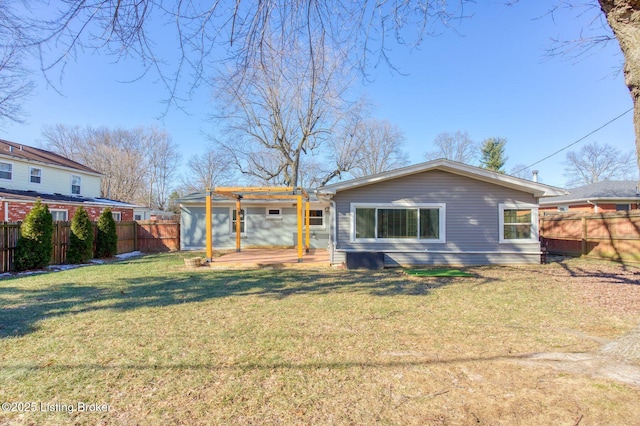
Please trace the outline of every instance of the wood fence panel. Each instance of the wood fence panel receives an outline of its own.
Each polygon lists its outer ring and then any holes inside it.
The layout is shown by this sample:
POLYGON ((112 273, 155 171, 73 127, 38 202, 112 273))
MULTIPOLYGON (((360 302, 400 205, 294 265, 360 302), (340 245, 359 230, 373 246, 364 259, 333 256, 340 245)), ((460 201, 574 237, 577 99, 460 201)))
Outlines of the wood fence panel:
POLYGON ((118 239, 117 244, 117 254, 126 253, 132 252, 138 250, 137 246, 136 229, 137 226, 135 221, 128 221, 126 222, 116 222, 116 231, 118 239))
POLYGON ((180 249, 180 226, 179 222, 169 221, 137 221, 137 230, 138 250, 145 252, 156 252, 175 251, 180 249))
POLYGON ((15 253, 15 249, 19 235, 20 227, 20 223, 11 223, 5 222, 0 225, 0 272, 2 273, 12 271, 15 253))
POLYGON ((640 261, 640 212, 634 211, 581 215, 571 214, 561 214, 549 216, 541 216, 540 221, 540 234, 543 244, 549 253, 577 256, 581 255, 613 260, 619 260, 640 261))

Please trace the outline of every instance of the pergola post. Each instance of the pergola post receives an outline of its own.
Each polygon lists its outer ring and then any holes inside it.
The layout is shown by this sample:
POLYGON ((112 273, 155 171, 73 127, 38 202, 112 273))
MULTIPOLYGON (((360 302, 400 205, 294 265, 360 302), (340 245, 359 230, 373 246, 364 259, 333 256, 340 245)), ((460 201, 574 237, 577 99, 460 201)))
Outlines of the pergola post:
POLYGON ((206 216, 206 255, 207 261, 211 262, 213 258, 212 228, 212 191, 208 188, 207 188, 205 212, 206 216))
POLYGON ((236 202, 236 252, 241 252, 241 219, 242 221, 241 214, 241 197, 237 197, 236 202))
POLYGON ((305 213, 306 213, 305 218, 305 249, 306 253, 309 253, 310 245, 310 240, 309 242, 310 234, 309 226, 310 224, 310 203, 308 199, 307 199, 305 203, 305 208, 306 206, 305 213))
POLYGON ((303 219, 302 214, 303 208, 302 204, 303 202, 303 198, 301 194, 297 196, 297 238, 298 260, 298 264, 303 262, 302 256, 303 258, 303 219))

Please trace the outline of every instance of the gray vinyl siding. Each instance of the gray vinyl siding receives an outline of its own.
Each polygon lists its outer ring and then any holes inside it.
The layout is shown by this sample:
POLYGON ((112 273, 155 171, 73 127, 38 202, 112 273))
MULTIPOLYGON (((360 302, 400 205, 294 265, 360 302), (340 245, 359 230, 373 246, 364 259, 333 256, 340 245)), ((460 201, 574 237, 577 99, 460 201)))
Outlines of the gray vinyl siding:
POLYGON ((339 192, 334 198, 338 217, 337 242, 334 264, 344 261, 346 251, 373 251, 385 253, 385 264, 391 266, 401 264, 479 264, 538 263, 540 259, 540 247, 538 242, 499 243, 499 203, 518 203, 537 204, 537 200, 530 194, 455 174, 437 170, 425 172, 339 192), (397 242, 351 242, 351 203, 391 203, 395 202, 426 203, 446 203, 446 241, 442 243, 430 243, 423 240, 408 240, 397 242))
MULTIPOLYGON (((258 247, 291 247, 297 245, 297 211, 295 207, 274 206, 282 209, 282 218, 266 218, 266 205, 257 206, 243 205, 245 212, 245 232, 241 234, 241 247, 245 248, 258 247)), ((206 215, 204 206, 192 206, 183 204, 181 214, 181 250, 201 250, 206 248, 206 215)), ((236 236, 232 229, 232 212, 236 205, 213 205, 212 212, 213 244, 214 249, 232 249, 236 247, 236 236)), ((329 226, 328 217, 324 217, 324 227, 310 227, 310 247, 327 249, 329 240, 329 226)), ((320 208, 312 205, 311 209, 320 208)))

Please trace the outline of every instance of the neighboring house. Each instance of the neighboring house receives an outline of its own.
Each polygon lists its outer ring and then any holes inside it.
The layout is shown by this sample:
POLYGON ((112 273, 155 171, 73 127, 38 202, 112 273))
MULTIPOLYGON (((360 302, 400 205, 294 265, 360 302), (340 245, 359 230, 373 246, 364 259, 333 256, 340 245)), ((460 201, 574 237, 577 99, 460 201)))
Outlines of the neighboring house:
POLYGON ((622 181, 605 180, 600 182, 595 183, 568 190, 568 194, 545 199, 540 202, 540 211, 544 214, 563 212, 597 213, 632 210, 638 209, 640 202, 640 193, 639 182, 634 180, 622 181))
MULTIPOLYGON (((538 238, 538 203, 540 198, 565 194, 565 190, 448 160, 440 159, 357 179, 337 183, 318 188, 312 201, 312 209, 320 215, 319 228, 310 241, 312 247, 328 247, 332 265, 346 262, 351 253, 375 253, 384 258, 384 265, 482 264, 540 263, 540 244, 538 238)), ((277 207, 277 203, 250 200, 241 202, 246 210, 243 227, 243 246, 295 245, 296 225, 295 205, 290 202, 277 207)), ((203 249, 205 244, 205 219, 204 194, 195 194, 181 199, 181 243, 183 249, 203 249)), ((215 248, 234 248, 235 205, 233 200, 215 199, 213 203, 213 239, 215 248)))
MULTIPOLYGON (((297 240, 297 215, 296 204, 294 200, 267 199, 269 200, 243 200, 240 216, 242 248, 263 247, 294 247, 297 240)), ((178 200, 180 207, 181 237, 180 235, 181 250, 203 250, 206 246, 206 237, 205 192, 188 195, 178 200)), ((231 249, 236 247, 236 202, 232 199, 214 196, 212 202, 213 246, 216 249, 231 249)), ((330 203, 318 201, 314 195, 310 193, 310 248, 327 248, 329 243, 329 224, 327 219, 330 203)))
POLYGON ((90 168, 59 155, 48 151, 0 139, 0 219, 9 222, 22 221, 38 199, 48 206, 55 220, 71 220, 77 208, 83 206, 88 213, 91 220, 97 220, 102 211, 107 207, 111 209, 115 220, 132 221, 134 205, 100 197, 101 174, 90 168))

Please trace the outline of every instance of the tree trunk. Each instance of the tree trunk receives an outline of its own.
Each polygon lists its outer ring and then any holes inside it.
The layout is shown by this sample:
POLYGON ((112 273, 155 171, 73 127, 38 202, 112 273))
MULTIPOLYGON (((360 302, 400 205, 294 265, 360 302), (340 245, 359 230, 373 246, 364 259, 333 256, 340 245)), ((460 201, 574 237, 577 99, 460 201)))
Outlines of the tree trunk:
POLYGON ((640 0, 599 0, 600 5, 602 10, 605 14, 608 22, 618 40, 625 59, 624 72, 625 82, 630 91, 634 108, 634 124, 636 149, 639 167, 640 165, 640 0))

